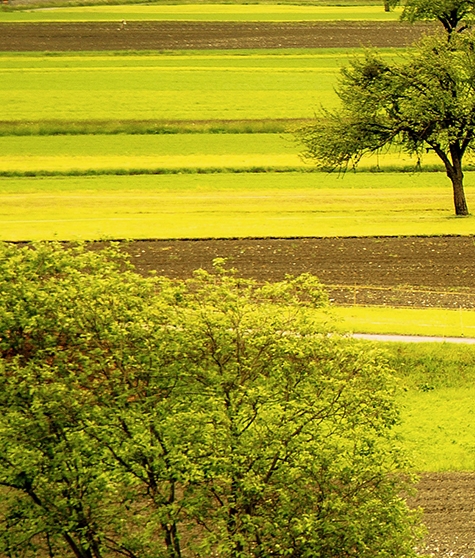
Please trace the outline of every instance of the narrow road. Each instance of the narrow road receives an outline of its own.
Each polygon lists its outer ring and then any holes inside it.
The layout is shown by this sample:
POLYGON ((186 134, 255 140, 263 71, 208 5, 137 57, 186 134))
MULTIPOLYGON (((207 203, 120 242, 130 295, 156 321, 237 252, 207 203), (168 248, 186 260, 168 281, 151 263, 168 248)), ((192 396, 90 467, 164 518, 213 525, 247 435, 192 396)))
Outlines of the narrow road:
POLYGON ((444 337, 419 336, 409 335, 398 335, 376 334, 352 334, 354 338, 367 340, 389 342, 419 343, 432 342, 462 344, 475 344, 475 338, 444 337))

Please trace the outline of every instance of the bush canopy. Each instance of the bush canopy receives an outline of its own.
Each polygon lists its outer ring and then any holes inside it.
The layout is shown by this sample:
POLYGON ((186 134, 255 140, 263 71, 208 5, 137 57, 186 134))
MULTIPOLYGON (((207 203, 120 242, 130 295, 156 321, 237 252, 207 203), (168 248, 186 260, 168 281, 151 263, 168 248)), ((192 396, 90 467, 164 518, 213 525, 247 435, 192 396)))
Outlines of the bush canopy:
POLYGON ((325 331, 315 313, 326 312, 327 297, 319 281, 310 274, 263 286, 237 277, 217 260, 214 272, 197 271, 191 279, 178 281, 137 275, 117 246, 98 251, 80 245, 67 248, 50 242, 22 247, 4 244, 0 248, 0 554, 9 557, 74 556, 78 558, 126 557, 137 558, 217 557, 221 558, 316 557, 394 558, 413 557, 419 531, 417 514, 409 510, 400 492, 410 485, 407 464, 392 427, 398 422, 393 376, 380 352, 325 331))

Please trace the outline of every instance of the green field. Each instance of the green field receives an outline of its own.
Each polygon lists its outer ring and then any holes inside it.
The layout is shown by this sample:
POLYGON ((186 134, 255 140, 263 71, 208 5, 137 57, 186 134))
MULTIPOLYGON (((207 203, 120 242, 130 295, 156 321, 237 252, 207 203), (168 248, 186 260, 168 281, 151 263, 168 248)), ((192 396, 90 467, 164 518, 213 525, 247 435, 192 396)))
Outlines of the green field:
POLYGON ((354 6, 326 6, 270 4, 239 4, 205 4, 159 5, 150 4, 142 5, 102 6, 90 6, 23 10, 19 11, 0 11, 0 21, 120 21, 124 19, 132 21, 160 20, 185 21, 317 21, 350 20, 362 21, 366 20, 385 21, 395 21, 399 16, 399 10, 388 13, 384 12, 383 7, 375 5, 371 6, 360 5, 354 6))
MULTIPOLYGON (((211 174, 165 174, 161 175, 11 178, 0 178, 1 236, 2 240, 96 238, 178 238, 182 237, 313 236, 471 234, 475 224, 474 218, 453 218, 449 190, 443 173, 423 173, 415 175, 394 173, 367 173, 349 174, 344 177, 319 173, 217 173, 211 174)), ((475 179, 468 172, 467 183, 475 179)), ((468 187, 469 204, 472 190, 468 187)))
MULTIPOLYGON (((394 153, 367 161, 366 167, 380 166, 385 173, 351 172, 343 177, 308 171, 298 156, 299 148, 285 132, 299 121, 311 119, 321 104, 332 108, 338 103, 335 91, 340 67, 361 50, 341 50, 142 53, 0 53, 0 238, 4 240, 32 240, 49 239, 254 237, 474 234, 475 218, 454 218, 449 180, 443 172, 408 173, 390 172, 415 163, 394 153), (231 134, 181 133, 207 130, 214 127, 222 132, 279 129, 279 133, 231 134), (174 134, 144 134, 139 131, 178 131, 174 134)), ((431 346, 390 345, 387 353, 401 380, 402 425, 399 431, 413 453, 417 471, 475 469, 474 397, 475 348, 431 346)), ((396 20, 398 13, 385 14, 381 4, 368 7, 231 4, 108 6, 0 12, 0 21, 113 21, 128 20, 261 21, 396 20)), ((455 310, 404 310, 354 307, 334 309, 342 330, 426 334, 475 336, 475 312, 455 310)), ((469 207, 475 208, 475 172, 465 173, 469 207)), ((400 51, 387 49, 385 56, 400 56, 400 51)), ((426 165, 434 165, 435 159, 427 157, 426 165)))
POLYGON ((475 392, 474 388, 475 372, 475 346, 426 343, 420 344, 393 343, 385 345, 390 364, 394 367, 401 382, 402 391, 399 397, 401 412, 401 424, 398 429, 405 447, 409 449, 416 471, 475 470, 475 392))
POLYGON ((402 308, 353 306, 351 307, 337 307, 333 308, 334 317, 338 320, 337 327, 343 331, 351 331, 357 333, 367 333, 403 335, 407 334, 424 336, 459 337, 475 338, 475 312, 470 310, 430 308, 402 308))
POLYGON ((141 120, 291 119, 312 118, 316 108, 322 104, 335 106, 337 99, 334 91, 340 66, 348 62, 349 52, 341 50, 318 53, 280 54, 274 52, 265 54, 246 53, 138 54, 110 55, 106 54, 41 56, 23 55, 0 55, 0 121, 21 121, 141 120))
MULTIPOLYGON (((151 170, 156 169, 182 169, 190 172, 194 169, 227 169, 231 172, 245 169, 262 168, 273 170, 293 169, 314 170, 314 165, 299 156, 302 147, 297 143, 294 134, 260 133, 177 133, 173 134, 123 134, 107 135, 103 134, 38 136, 0 136, 0 175, 8 173, 65 173, 79 171, 93 174, 99 171, 121 172, 133 169, 151 170)), ((406 168, 415 169, 416 160, 407 156, 401 156, 397 153, 388 153, 377 157, 369 157, 361 162, 361 169, 380 167, 385 170, 406 168)), ((443 170, 435 155, 430 153, 424 161, 425 168, 431 168, 437 164, 443 170)), ((381 178, 381 186, 390 187, 397 185, 399 181, 388 177, 381 178)), ((419 183, 429 185, 433 182, 427 176, 419 183)))

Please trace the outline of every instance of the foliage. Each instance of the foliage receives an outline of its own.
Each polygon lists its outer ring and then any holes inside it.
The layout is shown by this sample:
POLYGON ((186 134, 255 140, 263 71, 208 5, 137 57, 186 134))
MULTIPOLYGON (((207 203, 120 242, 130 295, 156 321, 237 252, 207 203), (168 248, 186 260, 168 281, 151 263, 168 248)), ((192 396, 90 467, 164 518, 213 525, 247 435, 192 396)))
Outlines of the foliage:
POLYGON ((356 166, 365 154, 378 152, 391 145, 398 145, 404 151, 421 158, 425 150, 433 150, 443 163, 453 186, 455 211, 457 215, 467 215, 468 210, 463 189, 462 159, 472 147, 475 128, 475 68, 474 49, 475 37, 469 33, 455 36, 449 43, 441 36, 426 37, 402 62, 388 63, 372 51, 368 51, 363 60, 356 60, 348 67, 343 69, 338 93, 343 107, 335 111, 322 110, 319 121, 314 125, 303 128, 299 136, 306 149, 304 155, 310 159, 314 159, 323 167, 344 169, 349 165, 356 166))
POLYGON ((416 519, 399 495, 405 484, 406 463, 392 432, 398 420, 392 375, 379 351, 365 350, 356 342, 328 334, 314 323, 315 308, 324 311, 327 298, 317 278, 307 275, 264 286, 236 277, 218 260, 213 275, 200 270, 189 281, 139 277, 114 247, 99 253, 81 246, 66 248, 49 243, 23 247, 4 245, 0 255, 0 352, 0 483, 4 488, 0 527, 0 552, 9 557, 52 556, 91 558, 122 556, 146 558, 313 556, 414 557, 416 519))
MULTIPOLYGON (((464 30, 471 25, 475 11, 475 4, 474 0, 404 0, 404 7, 401 19, 406 21, 413 22, 420 20, 437 20, 443 25, 446 32, 450 35, 455 31, 459 32, 464 30)), ((388 4, 392 7, 401 3, 400 0, 388 0, 388 4)))

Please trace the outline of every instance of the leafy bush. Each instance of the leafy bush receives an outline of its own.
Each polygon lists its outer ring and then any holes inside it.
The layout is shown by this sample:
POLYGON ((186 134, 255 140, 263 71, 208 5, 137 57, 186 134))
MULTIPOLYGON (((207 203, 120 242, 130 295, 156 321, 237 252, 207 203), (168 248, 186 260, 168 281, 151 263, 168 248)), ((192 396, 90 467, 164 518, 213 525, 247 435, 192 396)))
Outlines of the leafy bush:
POLYGON ((42 556, 173 558, 186 557, 254 558, 263 557, 411 557, 418 532, 416 515, 409 511, 400 494, 407 485, 406 464, 391 430, 398 419, 392 375, 380 353, 326 332, 314 324, 315 308, 325 311, 327 297, 316 277, 305 275, 265 286, 236 277, 218 260, 213 274, 198 270, 188 282, 138 276, 116 247, 98 253, 81 246, 66 248, 52 243, 22 247, 3 245, 0 255, 0 352, 0 483, 4 488, 0 528, 0 552, 7 556, 42 556))

